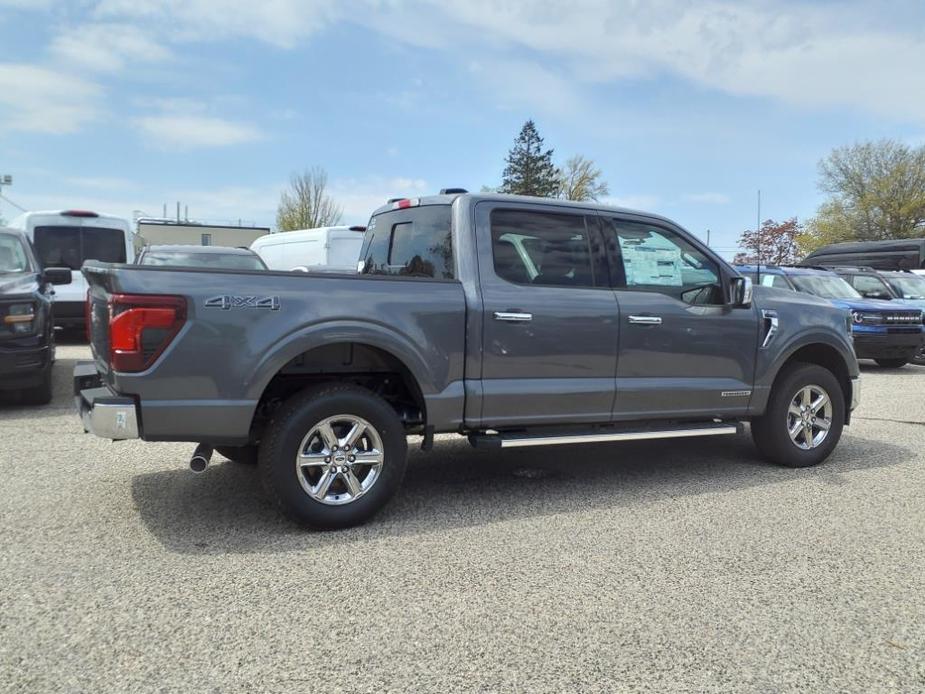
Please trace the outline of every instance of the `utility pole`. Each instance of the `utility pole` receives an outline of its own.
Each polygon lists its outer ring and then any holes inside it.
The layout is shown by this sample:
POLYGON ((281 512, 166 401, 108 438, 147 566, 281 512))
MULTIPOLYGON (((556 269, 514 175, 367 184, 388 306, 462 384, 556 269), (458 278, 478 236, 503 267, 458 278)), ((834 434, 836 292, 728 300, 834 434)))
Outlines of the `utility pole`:
MULTIPOLYGON (((3 198, 3 187, 4 185, 8 186, 12 185, 13 180, 11 175, 6 174, 4 175, 0 175, 0 200, 4 199, 3 198)), ((2 215, 0 215, 0 219, 2 219, 2 215)))
POLYGON ((710 240, 711 230, 707 228, 706 233, 706 244, 709 248, 710 244, 710 240))

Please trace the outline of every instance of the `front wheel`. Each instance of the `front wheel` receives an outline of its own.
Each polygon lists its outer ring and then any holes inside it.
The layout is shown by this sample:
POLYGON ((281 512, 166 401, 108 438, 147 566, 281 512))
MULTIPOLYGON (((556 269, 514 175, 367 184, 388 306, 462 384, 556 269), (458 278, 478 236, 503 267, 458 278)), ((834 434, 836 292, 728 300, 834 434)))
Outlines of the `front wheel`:
POLYGON ((811 364, 794 364, 780 374, 773 387, 765 414, 751 422, 752 437, 762 455, 773 462, 789 467, 809 467, 820 463, 828 457, 839 441, 845 421, 845 401, 841 386, 837 378, 825 368, 811 364))
POLYGON ((880 366, 884 368, 890 368, 894 369, 902 367, 908 363, 908 360, 904 358, 882 358, 874 360, 880 366))
POLYGON ((351 384, 334 383, 294 396, 278 410, 267 428, 259 449, 259 464, 263 481, 268 493, 285 513, 303 525, 320 529, 345 528, 363 523, 384 507, 400 486, 406 466, 407 444, 403 425, 393 408, 381 398, 365 389, 351 384))
POLYGON ((53 395, 53 375, 51 363, 45 370, 38 385, 23 390, 21 398, 23 403, 30 405, 44 405, 51 402, 53 395))

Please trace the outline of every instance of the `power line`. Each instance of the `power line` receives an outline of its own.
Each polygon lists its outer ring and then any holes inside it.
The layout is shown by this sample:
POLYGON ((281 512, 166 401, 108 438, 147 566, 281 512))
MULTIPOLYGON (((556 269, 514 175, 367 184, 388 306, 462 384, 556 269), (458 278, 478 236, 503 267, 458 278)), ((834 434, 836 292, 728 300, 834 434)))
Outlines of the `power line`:
POLYGON ((16 208, 22 212, 28 212, 28 210, 20 205, 13 201, 4 194, 0 193, 0 199, 5 201, 16 208))

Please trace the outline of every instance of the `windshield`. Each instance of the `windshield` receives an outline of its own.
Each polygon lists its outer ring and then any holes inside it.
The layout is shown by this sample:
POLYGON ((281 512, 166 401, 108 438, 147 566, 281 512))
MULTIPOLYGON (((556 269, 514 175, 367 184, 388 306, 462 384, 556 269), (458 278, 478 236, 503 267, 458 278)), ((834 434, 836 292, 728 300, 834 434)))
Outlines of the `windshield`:
POLYGON ((925 299, 925 278, 911 275, 907 277, 890 277, 888 281, 891 286, 905 299, 925 299))
POLYGON ((126 259, 126 249, 125 232, 118 229, 95 227, 65 226, 39 226, 34 229, 34 246, 41 264, 45 267, 66 267, 72 270, 79 270, 85 260, 95 260, 114 263, 124 263, 126 259))
POLYGON ((18 273, 31 271, 30 261, 26 253, 24 245, 22 241, 17 235, 7 234, 0 234, 0 273, 18 273))
POLYGON ((204 253, 193 251, 154 251, 143 254, 141 262, 142 265, 162 266, 177 266, 222 269, 253 270, 266 270, 266 266, 258 256, 254 255, 214 253, 204 253))
POLYGON ((799 290, 808 293, 827 299, 852 299, 861 298, 860 294, 843 279, 833 275, 792 275, 790 279, 799 290))

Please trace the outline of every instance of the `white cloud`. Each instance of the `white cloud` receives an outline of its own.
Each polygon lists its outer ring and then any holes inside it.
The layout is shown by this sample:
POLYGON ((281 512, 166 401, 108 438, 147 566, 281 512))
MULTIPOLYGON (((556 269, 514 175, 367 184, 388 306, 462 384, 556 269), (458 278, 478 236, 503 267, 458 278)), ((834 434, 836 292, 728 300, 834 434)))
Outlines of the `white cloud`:
POLYGON ((72 26, 56 36, 51 43, 50 50, 55 57, 70 67, 101 72, 118 72, 125 68, 128 63, 152 63, 161 62, 171 57, 171 52, 160 42, 139 27, 124 23, 98 23, 72 26))
POLYGON ((357 22, 400 43, 447 53, 475 71, 476 78, 495 93, 499 107, 535 106, 568 116, 590 107, 581 97, 589 85, 603 85, 667 75, 726 94, 770 98, 803 108, 852 108, 897 119, 925 121, 925 45, 918 33, 922 18, 910 4, 885 13, 876 3, 769 3, 763 0, 664 0, 642 4, 636 0, 576 0, 570 3, 553 3, 548 0, 469 0, 460 4, 433 0, 265 0, 98 0, 89 12, 92 21, 124 26, 123 32, 106 35, 94 25, 67 30, 52 45, 54 54, 95 70, 113 70, 131 61, 162 60, 170 54, 165 45, 193 41, 220 41, 232 38, 254 39, 282 48, 293 48, 337 21, 357 22))
POLYGON ((0 109, 3 113, 1 129, 56 134, 73 133, 97 117, 103 90, 98 84, 69 74, 36 65, 9 63, 0 63, 0 109))
POLYGON ((554 109, 562 106, 551 71, 538 63, 557 66, 556 76, 572 90, 584 84, 614 83, 628 78, 636 80, 667 74, 728 94, 773 98, 799 107, 852 108, 901 119, 925 119, 925 45, 916 32, 921 20, 903 23, 901 13, 886 15, 878 5, 858 2, 820 5, 714 0, 694 4, 686 0, 640 3, 633 0, 577 0, 571 3, 551 3, 546 0, 524 0, 499 3, 494 0, 470 0, 464 3, 390 4, 387 23, 378 13, 365 13, 360 21, 407 42, 429 47, 462 46, 468 55, 477 54, 484 74, 490 74, 496 64, 503 66, 516 53, 522 66, 533 64, 533 74, 523 66, 517 81, 498 80, 499 98, 507 99, 509 89, 524 95, 542 95, 547 85, 552 84, 546 104, 554 109))
POLYGON ((301 40, 326 26, 336 19, 346 15, 348 3, 337 0, 266 0, 260 3, 249 0, 100 0, 95 9, 95 16, 105 18, 143 20, 147 26, 157 25, 164 34, 180 40, 212 40, 239 37, 255 38, 280 47, 291 48, 301 40))
POLYGON ((146 116, 135 119, 134 124, 154 146, 167 149, 188 149, 231 146, 256 141, 264 137, 263 133, 256 127, 252 125, 204 115, 187 115, 167 113, 160 115, 146 116))
POLYGON ((682 195, 682 201, 685 202, 699 204, 710 204, 721 205, 730 203, 730 198, 724 194, 716 192, 705 192, 701 193, 690 193, 682 195))

